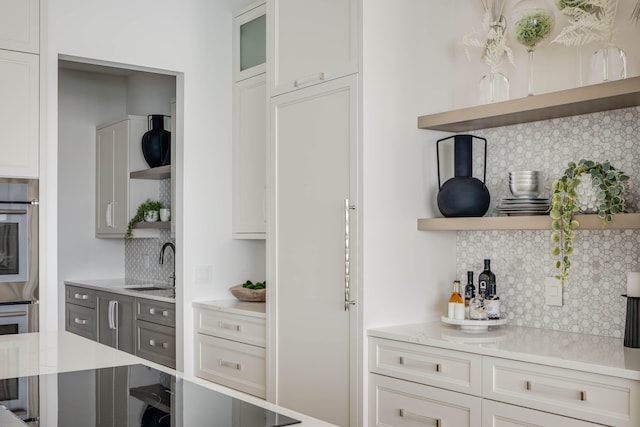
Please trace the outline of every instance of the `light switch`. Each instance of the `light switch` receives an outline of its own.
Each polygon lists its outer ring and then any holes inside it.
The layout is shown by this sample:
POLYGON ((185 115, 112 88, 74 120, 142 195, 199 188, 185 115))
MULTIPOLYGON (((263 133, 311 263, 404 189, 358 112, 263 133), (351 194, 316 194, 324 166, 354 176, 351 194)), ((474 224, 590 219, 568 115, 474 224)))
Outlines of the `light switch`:
POLYGON ((559 280, 554 277, 546 277, 544 281, 545 291, 545 304, 552 306, 563 306, 562 282, 559 280))

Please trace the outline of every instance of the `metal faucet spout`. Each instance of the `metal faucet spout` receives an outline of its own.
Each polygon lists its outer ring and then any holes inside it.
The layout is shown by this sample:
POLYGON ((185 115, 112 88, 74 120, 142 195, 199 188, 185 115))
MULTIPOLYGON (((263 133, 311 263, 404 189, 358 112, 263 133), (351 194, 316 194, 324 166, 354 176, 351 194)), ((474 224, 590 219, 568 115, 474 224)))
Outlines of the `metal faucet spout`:
POLYGON ((167 247, 171 248, 173 252, 173 271, 171 276, 170 277, 172 280, 172 286, 175 287, 176 274, 175 273, 175 262, 176 254, 175 245, 171 242, 167 242, 165 243, 164 243, 161 249, 159 256, 159 262, 160 264, 164 264, 164 254, 167 247))

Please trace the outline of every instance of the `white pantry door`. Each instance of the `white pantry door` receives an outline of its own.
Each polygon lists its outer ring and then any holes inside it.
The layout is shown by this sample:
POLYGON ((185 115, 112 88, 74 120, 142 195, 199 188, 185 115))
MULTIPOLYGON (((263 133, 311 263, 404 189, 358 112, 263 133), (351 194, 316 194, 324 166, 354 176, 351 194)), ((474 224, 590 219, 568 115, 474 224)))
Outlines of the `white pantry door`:
POLYGON ((269 282, 274 284, 275 304, 270 305, 271 338, 276 350, 275 359, 270 365, 275 371, 275 399, 278 404, 340 426, 357 425, 357 304, 345 311, 345 246, 349 247, 351 301, 356 295, 358 247, 357 233, 357 76, 348 76, 275 97, 271 100, 272 147, 274 219, 269 238, 269 282), (355 209, 345 209, 346 198, 355 209), (346 245, 347 233, 351 242, 346 245))

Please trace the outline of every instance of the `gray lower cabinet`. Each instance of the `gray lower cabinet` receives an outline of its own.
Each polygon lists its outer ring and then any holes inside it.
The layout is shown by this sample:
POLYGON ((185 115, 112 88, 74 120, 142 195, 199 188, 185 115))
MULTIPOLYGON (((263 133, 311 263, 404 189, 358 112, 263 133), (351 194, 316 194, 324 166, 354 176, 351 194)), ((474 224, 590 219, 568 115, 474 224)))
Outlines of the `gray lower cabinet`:
POLYGON ((97 340, 97 311, 96 313, 97 299, 96 292, 92 290, 73 286, 66 286, 65 291, 65 299, 66 303, 65 314, 65 329, 68 331, 92 340, 97 340))
POLYGON ((135 321, 135 298, 108 292, 97 292, 98 310, 98 342, 135 355, 135 331, 134 327, 135 321))
POLYGON ((139 298, 136 298, 136 355, 155 362, 172 368, 176 368, 175 323, 175 304, 139 298))
POLYGON ((176 368, 175 321, 175 303, 158 301, 70 285, 65 286, 65 327, 67 331, 172 368, 176 368))

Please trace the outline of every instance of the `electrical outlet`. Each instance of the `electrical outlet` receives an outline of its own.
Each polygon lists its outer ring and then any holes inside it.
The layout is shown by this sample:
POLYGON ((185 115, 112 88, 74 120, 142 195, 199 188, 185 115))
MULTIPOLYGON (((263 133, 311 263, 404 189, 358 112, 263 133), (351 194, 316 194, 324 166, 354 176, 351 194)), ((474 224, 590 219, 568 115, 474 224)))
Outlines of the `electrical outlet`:
POLYGON ((545 291, 544 293, 545 297, 545 304, 551 306, 563 306, 563 292, 562 285, 561 281, 553 277, 546 277, 544 281, 545 291))
POLYGON ((211 284, 213 280, 213 265, 196 265, 195 268, 194 280, 196 284, 211 284))

